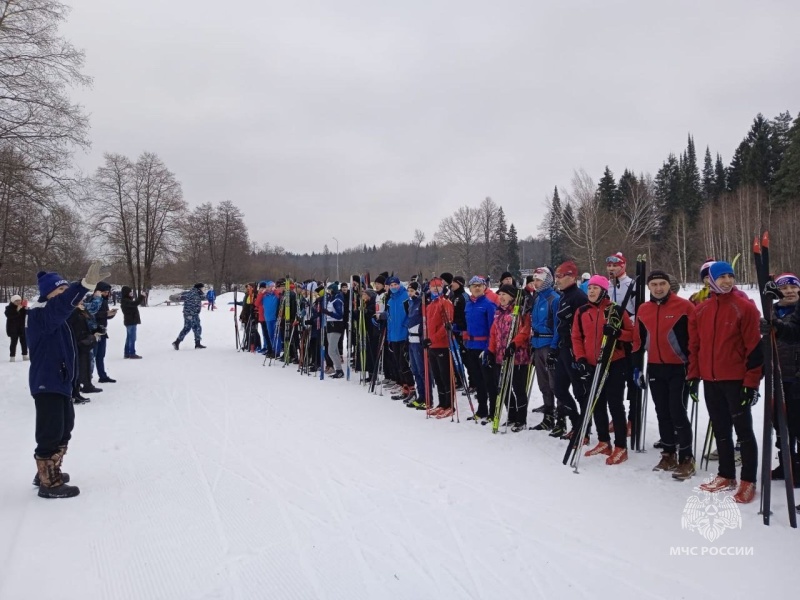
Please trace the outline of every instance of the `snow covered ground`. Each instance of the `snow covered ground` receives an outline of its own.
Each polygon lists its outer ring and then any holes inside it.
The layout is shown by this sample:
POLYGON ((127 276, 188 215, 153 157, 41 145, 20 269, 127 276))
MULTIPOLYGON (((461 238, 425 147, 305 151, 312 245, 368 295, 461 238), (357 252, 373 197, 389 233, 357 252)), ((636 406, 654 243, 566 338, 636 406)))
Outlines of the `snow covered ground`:
MULTIPOLYGON (((757 502, 741 507, 741 517, 714 542, 682 527, 685 507, 706 473, 682 484, 651 470, 660 457, 651 444, 658 436, 652 403, 648 415, 648 451, 612 468, 601 458, 582 458, 579 476, 561 464, 565 443, 533 431, 498 436, 464 419, 470 412, 465 398, 461 398, 461 424, 431 419, 386 397, 370 395, 356 382, 300 377, 293 368, 263 367, 261 356, 236 352, 228 294, 217 300, 221 310, 201 314, 207 350, 195 351, 190 337, 178 353, 169 346, 182 325, 180 306, 143 308, 138 347, 143 361, 122 360, 122 315, 111 322, 107 370, 119 383, 103 385, 90 404, 76 407, 76 429, 64 467, 82 489, 79 498, 57 501, 39 499, 33 487, 34 410, 27 386, 28 363, 0 362, 0 463, 4 482, 0 492, 0 600, 52 597, 67 599, 375 599, 654 598, 765 597, 796 590, 790 579, 800 542, 800 532, 788 528, 784 488, 774 486, 772 527, 762 526, 757 502)), ((700 444, 708 417, 702 405, 700 444)), ((542 404, 535 385, 531 406, 542 404)), ((760 406, 756 411, 756 432, 760 440, 760 406)))

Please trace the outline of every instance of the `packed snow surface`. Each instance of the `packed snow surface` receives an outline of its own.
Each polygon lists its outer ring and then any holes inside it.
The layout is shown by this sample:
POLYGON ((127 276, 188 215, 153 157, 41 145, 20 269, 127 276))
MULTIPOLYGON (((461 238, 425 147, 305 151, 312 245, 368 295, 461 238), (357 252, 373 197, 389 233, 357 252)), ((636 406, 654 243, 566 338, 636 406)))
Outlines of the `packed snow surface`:
MULTIPOLYGON (((783 482, 774 485, 772 526, 762 526, 758 501, 744 506, 715 540, 682 527, 690 497, 697 496, 713 510, 696 487, 711 473, 702 472, 684 484, 651 470, 660 457, 651 444, 659 437, 652 402, 648 410, 647 453, 631 453, 629 462, 610 468, 602 457, 582 458, 580 475, 561 464, 566 443, 536 431, 492 435, 490 429, 465 420, 470 410, 465 396, 459 399, 461 423, 429 418, 388 398, 366 393, 354 372, 351 381, 301 377, 294 367, 262 366, 262 356, 236 352, 230 293, 218 298, 219 311, 201 313, 205 350, 194 350, 191 333, 178 353, 169 345, 182 326, 181 306, 142 308, 137 347, 144 360, 123 360, 124 331, 121 313, 109 324, 107 371, 117 381, 76 410, 76 427, 64 467, 82 493, 70 500, 41 500, 33 487, 34 406, 27 387, 28 363, 0 361, 0 466, 0 599, 43 599, 373 599, 696 598, 747 598, 791 592, 800 532, 789 528, 783 482)), ((706 430, 707 412, 701 404, 699 446, 706 430)), ((755 410, 757 439, 761 440, 761 403, 755 410)), ((154 292, 151 305, 167 297, 168 290, 154 292)), ((542 404, 535 384, 530 407, 542 404)))

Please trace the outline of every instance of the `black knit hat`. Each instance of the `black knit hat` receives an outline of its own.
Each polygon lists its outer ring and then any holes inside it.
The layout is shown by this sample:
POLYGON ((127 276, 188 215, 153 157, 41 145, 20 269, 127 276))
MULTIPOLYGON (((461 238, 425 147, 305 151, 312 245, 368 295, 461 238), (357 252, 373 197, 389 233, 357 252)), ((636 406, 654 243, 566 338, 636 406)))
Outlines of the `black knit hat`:
POLYGON ((648 283, 656 279, 666 280, 669 284, 671 282, 670 276, 665 271, 656 269, 650 272, 647 277, 647 283, 648 283))
POLYGON ((452 274, 448 272, 445 272, 440 275, 440 278, 444 280, 448 285, 452 284, 453 280, 454 279, 452 274))
POLYGON ((413 281, 409 283, 408 288, 410 289, 419 290, 420 285, 417 281, 413 281))
POLYGON ((534 279, 533 275, 527 275, 526 278, 526 285, 531 283, 535 280, 534 279))
POLYGON ((464 277, 459 275, 453 277, 453 282, 457 282, 461 287, 462 289, 466 287, 466 281, 464 277))
POLYGON ((384 272, 380 274, 375 278, 374 283, 385 285, 386 280, 389 276, 389 272, 384 272))
POLYGON ((518 289, 512 285, 505 284, 501 286, 498 291, 499 292, 505 293, 513 298, 517 297, 518 289))
POLYGON ((503 272, 500 278, 500 282, 501 281, 507 278, 512 278, 513 281, 514 277, 510 272, 506 271, 507 272, 503 272))

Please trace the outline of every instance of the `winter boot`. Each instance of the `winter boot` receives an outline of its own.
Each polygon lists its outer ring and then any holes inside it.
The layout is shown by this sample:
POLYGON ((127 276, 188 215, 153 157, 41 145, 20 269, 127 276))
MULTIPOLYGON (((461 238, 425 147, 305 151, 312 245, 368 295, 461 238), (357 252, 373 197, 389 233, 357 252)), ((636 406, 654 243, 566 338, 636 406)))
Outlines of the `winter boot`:
POLYGON ((538 424, 530 428, 531 429, 537 431, 550 431, 554 429, 555 423, 555 418, 550 414, 545 414, 543 420, 538 424))
POLYGON ((98 379, 99 384, 100 383, 116 383, 117 381, 107 376, 98 379))
POLYGON ((607 442, 603 442, 601 441, 593 448, 585 452, 584 456, 588 457, 597 455, 601 454, 609 456, 612 454, 611 445, 607 442))
POLYGON ((527 425, 524 423, 516 423, 511 427, 511 431, 516 433, 527 429, 527 425))
POLYGON ((693 457, 686 457, 680 461, 680 462, 673 472, 672 477, 677 480, 683 481, 692 477, 695 473, 695 461, 693 457))
POLYGON ((331 374, 331 379, 339 379, 344 377, 344 372, 340 369, 341 370, 336 370, 334 374, 332 376, 331 374))
POLYGON ((176 351, 179 350, 180 340, 178 340, 176 339, 172 344, 173 347, 176 351))
POLYGON ((409 386, 404 386, 399 387, 401 388, 395 392, 391 397, 392 400, 405 400, 408 396, 410 391, 409 386))
POLYGON ((417 397, 416 392, 412 390, 408 393, 410 394, 403 399, 403 404, 407 406, 411 405, 411 404, 417 400, 417 397))
MULTIPOLYGON (((57 459, 59 471, 63 463, 63 458, 67 451, 67 446, 65 445, 59 447, 59 452, 52 458, 59 457, 57 459)), ((38 469, 32 482, 32 486, 39 487, 41 483, 41 480, 39 476, 38 469)), ((70 477, 68 473, 61 472, 62 483, 67 483, 70 481, 70 477)))
POLYGON ((59 451, 50 458, 44 458, 34 455, 37 465, 37 472, 40 482, 38 496, 44 498, 70 498, 79 495, 80 491, 78 487, 69 485, 64 482, 62 474, 58 465, 61 458, 59 451))
POLYGON ((718 476, 715 476, 713 480, 702 484, 699 487, 701 490, 712 493, 736 489, 737 483, 736 479, 729 479, 718 476))
POLYGON ((674 471, 678 465, 675 453, 669 452, 662 452, 660 461, 653 469, 653 471, 674 471))
POLYGON ((628 454, 626 448, 618 447, 614 447, 614 449, 610 456, 606 460, 606 465, 616 465, 624 462, 628 460, 628 454))
POLYGON ((560 417, 555 420, 555 422, 549 434, 550 437, 559 438, 566 433, 566 420, 562 417, 560 417))
POLYGON ((736 503, 745 504, 752 502, 755 498, 756 492, 756 484, 751 482, 741 481, 737 490, 733 497, 733 498, 736 503))
POLYGON ((103 391, 102 388, 95 387, 92 383, 88 386, 83 386, 80 390, 84 393, 99 393, 103 391))
POLYGON ((87 397, 81 396, 80 394, 76 394, 73 398, 73 404, 83 404, 91 402, 91 399, 87 397))
POLYGON ((204 349, 207 347, 203 345, 202 345, 200 341, 196 341, 195 344, 195 349, 204 349))

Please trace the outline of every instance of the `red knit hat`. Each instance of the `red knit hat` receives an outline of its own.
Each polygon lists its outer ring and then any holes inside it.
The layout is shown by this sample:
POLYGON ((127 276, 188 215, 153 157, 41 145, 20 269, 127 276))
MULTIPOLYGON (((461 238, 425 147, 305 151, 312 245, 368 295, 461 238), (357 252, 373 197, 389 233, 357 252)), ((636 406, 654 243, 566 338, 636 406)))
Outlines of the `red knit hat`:
POLYGON ((622 266, 625 266, 627 262, 622 252, 617 252, 606 259, 606 264, 622 264, 622 266))
POLYGON ((556 276, 559 277, 568 276, 577 277, 578 271, 577 265, 572 261, 564 261, 556 270, 556 276))

